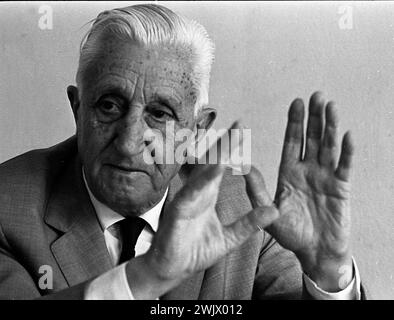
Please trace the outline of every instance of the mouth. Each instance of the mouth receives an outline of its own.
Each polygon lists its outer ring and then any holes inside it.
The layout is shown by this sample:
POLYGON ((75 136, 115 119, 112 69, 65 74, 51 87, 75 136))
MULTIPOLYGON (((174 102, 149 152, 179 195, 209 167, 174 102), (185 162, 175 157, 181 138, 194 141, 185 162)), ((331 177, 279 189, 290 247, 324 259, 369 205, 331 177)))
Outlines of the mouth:
POLYGON ((125 173, 134 173, 138 172, 143 173, 148 173, 144 170, 132 167, 126 165, 110 164, 108 163, 104 165, 107 166, 114 170, 125 173))

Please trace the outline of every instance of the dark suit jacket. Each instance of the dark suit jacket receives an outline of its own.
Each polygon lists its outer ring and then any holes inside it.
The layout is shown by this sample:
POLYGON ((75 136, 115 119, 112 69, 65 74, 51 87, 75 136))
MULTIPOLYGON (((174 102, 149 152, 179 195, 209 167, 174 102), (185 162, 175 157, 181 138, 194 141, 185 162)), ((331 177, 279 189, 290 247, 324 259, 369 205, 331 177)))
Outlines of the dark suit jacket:
MULTIPOLYGON (((80 160, 78 156, 76 139, 73 137, 51 148, 32 151, 17 157, 0 165, 0 299, 31 299, 35 298, 82 299, 86 286, 92 279, 114 267, 111 262, 105 243, 104 237, 83 181, 80 160), (53 269, 53 289, 40 289, 39 282, 43 274, 39 267, 44 265, 49 266, 53 269)), ((162 299, 240 299, 301 298, 303 290, 301 268, 293 253, 283 249, 266 233, 262 232, 257 234, 239 248, 220 260, 215 265, 185 281, 177 288, 166 294, 162 299)), ((251 206, 245 191, 244 179, 240 176, 233 176, 228 172, 224 176, 217 205, 217 210, 220 220, 225 224, 231 223, 250 210, 251 206)), ((183 184, 187 171, 185 167, 171 182, 166 203, 170 201, 183 184)))

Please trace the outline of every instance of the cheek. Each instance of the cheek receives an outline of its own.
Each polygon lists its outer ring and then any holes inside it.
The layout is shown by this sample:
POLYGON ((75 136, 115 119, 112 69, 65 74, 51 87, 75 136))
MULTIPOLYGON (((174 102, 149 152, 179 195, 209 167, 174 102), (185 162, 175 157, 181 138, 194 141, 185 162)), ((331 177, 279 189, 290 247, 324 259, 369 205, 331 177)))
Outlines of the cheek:
POLYGON ((77 127, 78 131, 79 149, 82 154, 84 159, 85 165, 89 165, 100 155, 111 140, 113 134, 113 130, 110 125, 101 123, 96 120, 92 117, 84 117, 77 127))

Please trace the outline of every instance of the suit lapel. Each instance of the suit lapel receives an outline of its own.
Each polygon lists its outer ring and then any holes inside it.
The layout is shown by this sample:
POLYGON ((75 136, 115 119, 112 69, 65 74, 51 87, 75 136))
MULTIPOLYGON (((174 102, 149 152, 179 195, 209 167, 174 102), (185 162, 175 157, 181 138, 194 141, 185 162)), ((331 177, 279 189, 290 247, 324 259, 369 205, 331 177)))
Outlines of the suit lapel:
POLYGON ((110 257, 107 250, 103 234, 83 181, 82 174, 81 164, 77 157, 63 172, 64 172, 56 182, 52 189, 52 193, 49 199, 45 219, 46 223, 63 233, 62 235, 51 244, 51 250, 69 286, 72 286, 104 273, 113 267, 110 257))

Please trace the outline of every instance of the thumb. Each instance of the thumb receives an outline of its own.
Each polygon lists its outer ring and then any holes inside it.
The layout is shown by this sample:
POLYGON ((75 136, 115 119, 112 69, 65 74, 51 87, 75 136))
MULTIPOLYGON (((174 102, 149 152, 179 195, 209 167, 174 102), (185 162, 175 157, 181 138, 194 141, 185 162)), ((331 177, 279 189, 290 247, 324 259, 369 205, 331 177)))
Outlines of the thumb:
POLYGON ((225 227, 224 228, 224 234, 226 243, 226 247, 228 251, 234 249, 242 244, 254 234, 258 231, 262 231, 262 230, 270 225, 279 217, 279 213, 278 209, 274 206, 262 206, 254 209, 239 219, 235 222, 225 227))
POLYGON ((263 176, 260 172, 256 167, 252 166, 250 172, 246 175, 244 177, 246 184, 246 191, 249 198, 254 209, 260 206, 272 206, 272 200, 267 190, 263 176))

